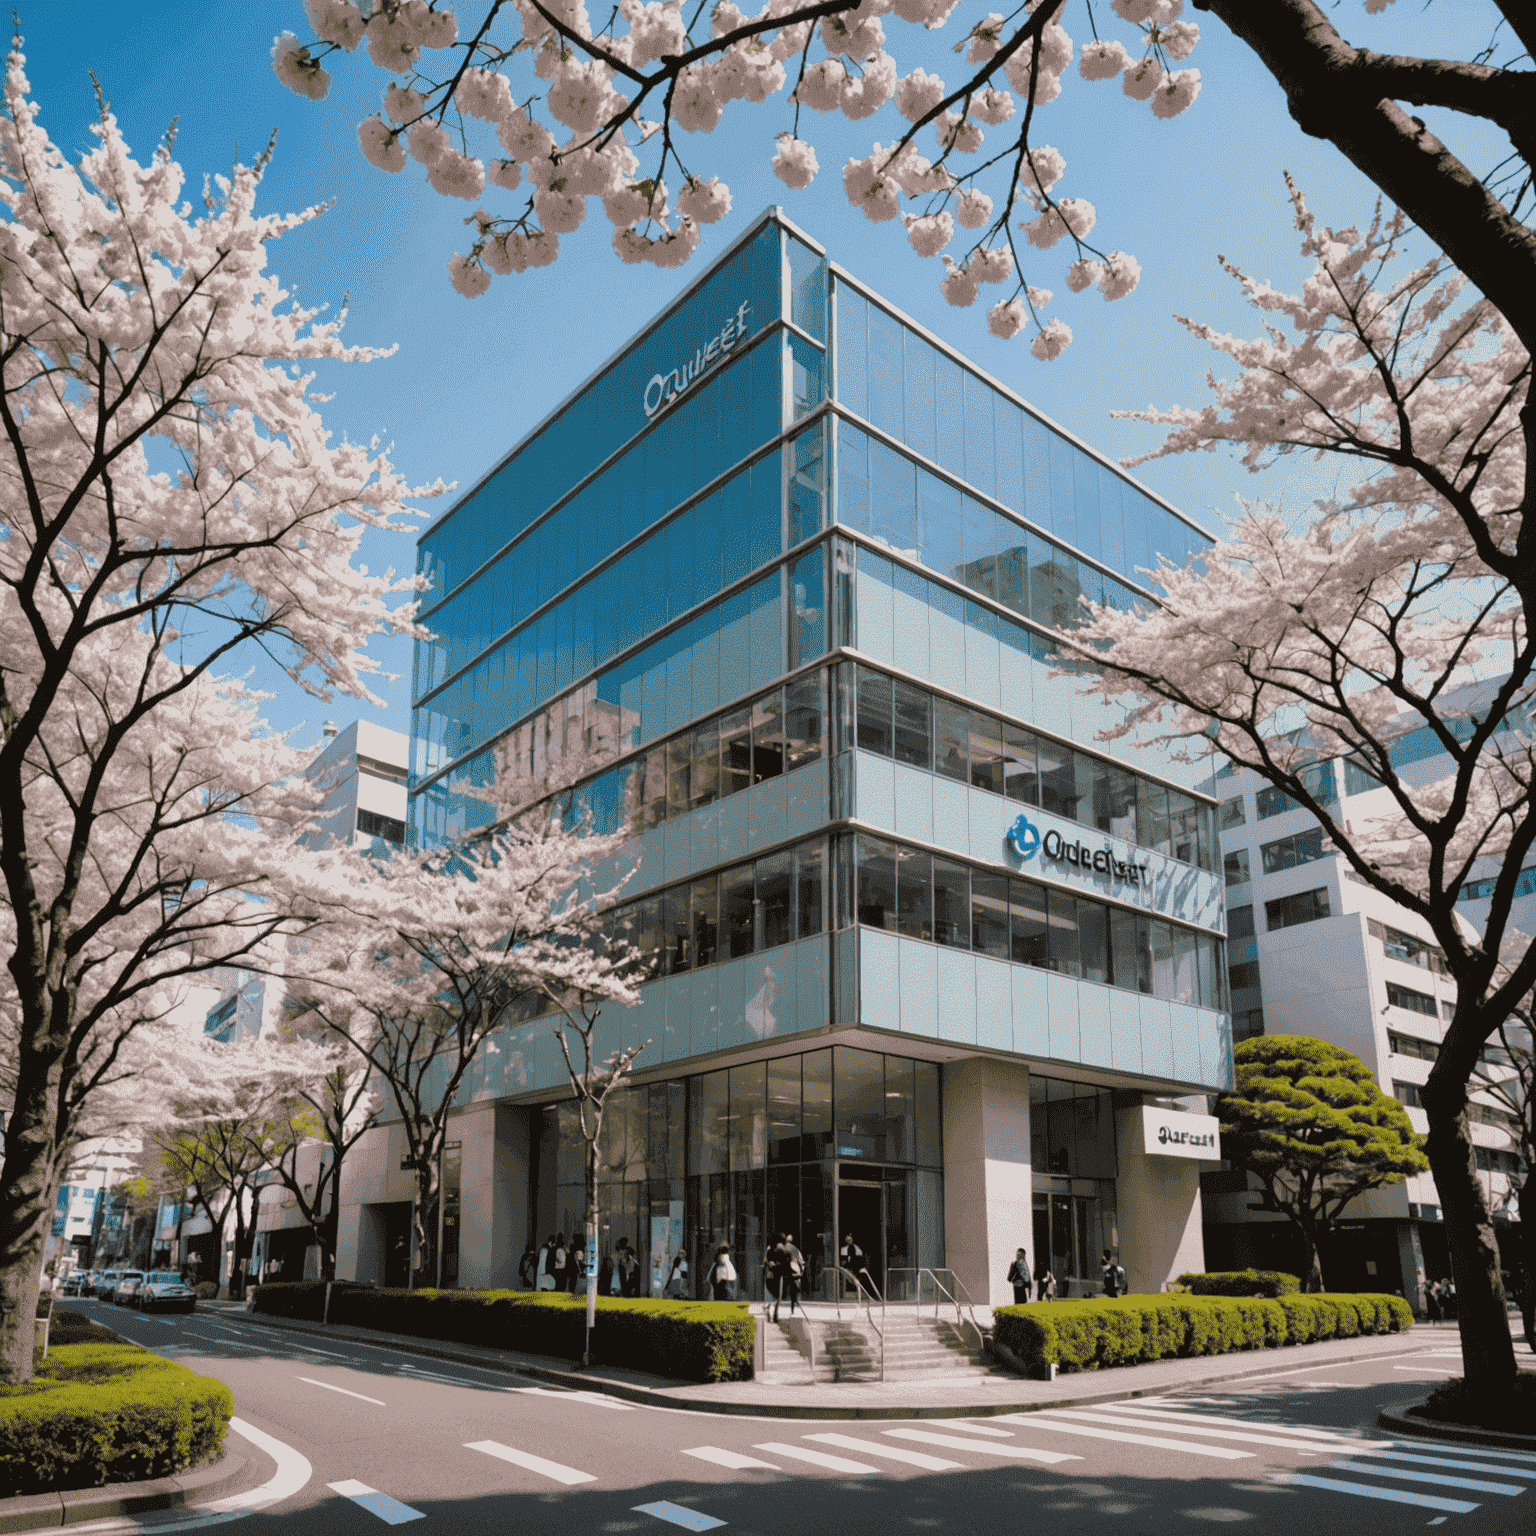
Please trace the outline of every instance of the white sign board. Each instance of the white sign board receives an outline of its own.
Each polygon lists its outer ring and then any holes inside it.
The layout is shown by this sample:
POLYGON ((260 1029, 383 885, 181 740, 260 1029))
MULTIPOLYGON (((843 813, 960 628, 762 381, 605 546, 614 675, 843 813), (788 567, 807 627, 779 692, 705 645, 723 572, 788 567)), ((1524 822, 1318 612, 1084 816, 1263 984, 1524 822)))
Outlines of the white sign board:
POLYGON ((1144 1149, 1146 1154, 1212 1161, 1221 1159, 1219 1124, 1217 1117, 1170 1110, 1147 1105, 1142 1110, 1144 1149))

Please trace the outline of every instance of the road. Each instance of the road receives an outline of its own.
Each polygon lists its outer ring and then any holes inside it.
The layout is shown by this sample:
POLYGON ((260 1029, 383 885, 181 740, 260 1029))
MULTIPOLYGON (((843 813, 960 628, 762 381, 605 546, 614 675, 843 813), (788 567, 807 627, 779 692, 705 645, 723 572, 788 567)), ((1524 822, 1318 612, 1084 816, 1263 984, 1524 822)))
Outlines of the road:
MULTIPOLYGON (((104 1303, 77 1304, 125 1337, 229 1383, 239 1420, 302 1454, 312 1471, 298 1491, 256 1513, 223 1515, 262 1527, 258 1536, 374 1536, 381 1524, 425 1523, 421 1533, 658 1536, 730 1526, 732 1536, 878 1536, 1037 1531, 1169 1533, 1216 1526, 1368 1536, 1446 1525, 1467 1536, 1536 1531, 1536 1455, 1399 1439, 1374 1428, 1379 1406, 1421 1394, 1426 1384, 1460 1373, 1454 1334, 1405 1342, 1402 1354, 1353 1364, 1286 1368, 1284 1353, 1256 1362, 1253 1376, 1205 1391, 1084 1408, 971 1420, 865 1421, 776 1420, 648 1408, 378 1346, 284 1333, 227 1313, 145 1318, 104 1303)), ((98 1533, 193 1531, 214 1517, 174 1512, 74 1527, 98 1533)))

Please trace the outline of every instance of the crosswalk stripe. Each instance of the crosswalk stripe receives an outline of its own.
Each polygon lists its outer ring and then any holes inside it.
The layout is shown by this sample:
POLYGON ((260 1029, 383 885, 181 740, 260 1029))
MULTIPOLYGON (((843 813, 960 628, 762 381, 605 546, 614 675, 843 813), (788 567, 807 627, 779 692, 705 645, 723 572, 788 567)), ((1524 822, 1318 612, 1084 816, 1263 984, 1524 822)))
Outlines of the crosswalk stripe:
POLYGON ((356 1480, 346 1480, 328 1484, 331 1490, 349 1499, 388 1524, 395 1525, 411 1522, 425 1517, 424 1513, 413 1508, 356 1480))
POLYGON ((1352 1446, 1363 1443, 1337 1432, 1267 1420, 1229 1417, 1146 1406, 1142 1401, 1115 1403, 1113 1411, 1130 1413, 1153 1422, 1166 1421, 1171 1425, 1210 1426, 1247 1430, 1254 1429, 1278 1432, 1297 1439, 1315 1439, 1328 1445, 1348 1443, 1352 1446))
POLYGON ((1207 1445, 1191 1441, 1104 1428, 1068 1421, 1049 1419, 1037 1413, 1004 1416, 1032 1427, 1076 1434, 1082 1437, 1145 1445, 1226 1460, 1251 1459, 1255 1453, 1230 1447, 1207 1445))
POLYGON ((758 1468, 778 1471, 782 1470, 777 1465, 727 1450, 711 1446, 703 1446, 684 1450, 683 1454, 733 1470, 758 1468))
POLYGON ((633 1512, 646 1513, 691 1531, 704 1531, 724 1526, 727 1522, 696 1510, 667 1501, 659 1501, 648 1504, 633 1507, 633 1512))
MULTIPOLYGON (((1342 1448, 1340 1444, 1284 1438, 1277 1435, 1202 1426, 1194 1432, 1214 1438, 1286 1448, 1317 1455, 1335 1454, 1342 1448)), ((1063 1409, 1058 1408, 1051 1410, 1059 1416, 1099 1423, 1131 1427, 1160 1427, 1158 1422, 1140 1417, 1099 1411, 1063 1409)))
MULTIPOLYGON (((1529 1477, 1536 1474, 1522 1472, 1522 1468, 1490 1462, 1454 1459, 1439 1455, 1426 1455, 1396 1450, 1374 1450, 1362 1453, 1376 1460, 1403 1461, 1428 1466, 1467 1471, 1478 1471, 1506 1475, 1522 1475, 1529 1477)), ((1476 1447, 1460 1447, 1448 1443, 1445 1450, 1464 1449, 1469 1453, 1482 1454, 1476 1447)))
POLYGON ((910 1429, 884 1430, 886 1436, 978 1454, 995 1455, 1050 1464, 1083 1458, 1072 1454, 1014 1445, 1000 1445, 984 1440, 974 1441, 956 1436, 910 1429))
POLYGON ((1476 1502, 1445 1498, 1413 1491, 1368 1485, 1303 1473, 1281 1473, 1273 1475, 1272 1481, 1287 1486, 1302 1486, 1372 1498, 1392 1502, 1409 1504, 1446 1513, 1468 1513, 1480 1507, 1476 1502))
POLYGON ((1374 1461, 1342 1461, 1328 1464, 1327 1470, 1361 1472, 1400 1481, 1462 1489, 1474 1492, 1516 1496, 1526 1491, 1525 1485, 1493 1482, 1449 1475, 1414 1471, 1380 1464, 1374 1461))
POLYGON ((778 1442, 759 1443, 753 1448, 765 1451, 778 1456, 801 1460, 838 1472, 866 1474, 878 1472, 882 1469, 859 1462, 778 1442))
MULTIPOLYGON (((1508 1450, 1461 1442, 1424 1440, 1411 1438, 1396 1438, 1383 1444, 1398 1448, 1441 1453, 1451 1451, 1476 1455, 1487 1459, 1536 1465, 1536 1453, 1508 1450)), ((1512 1474, 1520 1470, 1517 1465, 1505 1469, 1512 1474)))
POLYGON ((985 1425, 962 1419, 944 1420, 946 1429, 960 1429, 979 1436, 991 1437, 1012 1438, 1014 1432, 989 1425, 985 1425))
POLYGON ((596 1481, 595 1476, 516 1449, 494 1441, 466 1442, 464 1447, 499 1459, 567 1485, 596 1481))
POLYGON ((379 1406, 388 1406, 384 1401, 315 1379, 300 1376, 296 1378, 306 1383, 379 1406))
POLYGON ((963 1464, 915 1451, 896 1448, 838 1433, 819 1433, 805 1436, 806 1439, 892 1460, 931 1471, 941 1471, 961 1468, 963 1464))

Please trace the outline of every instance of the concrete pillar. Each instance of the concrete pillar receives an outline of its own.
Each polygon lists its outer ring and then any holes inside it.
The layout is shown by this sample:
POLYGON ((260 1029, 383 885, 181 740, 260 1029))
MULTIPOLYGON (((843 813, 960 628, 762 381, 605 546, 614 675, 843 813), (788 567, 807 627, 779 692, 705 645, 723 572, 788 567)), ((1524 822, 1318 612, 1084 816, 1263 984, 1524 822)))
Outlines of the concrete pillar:
POLYGON ((493 1109, 469 1113, 454 1120, 448 1137, 462 1142, 460 1282, 465 1288, 516 1288, 516 1268, 529 1232, 530 1176, 529 1110, 520 1106, 496 1105, 493 1109))
POLYGON ((414 1197, 414 1182, 410 1172, 399 1167, 406 1150, 403 1129, 398 1122, 369 1128, 348 1153, 342 1165, 338 1195, 337 1278, 383 1282, 383 1230, 368 1207, 392 1201, 411 1201, 414 1197))
POLYGON ((1200 1163, 1197 1159, 1148 1153, 1144 1148, 1141 1105, 1119 1110, 1116 1121, 1119 1156, 1117 1187, 1119 1262, 1125 1268, 1129 1293, 1156 1293, 1181 1273, 1205 1269, 1199 1179, 1200 1163))
POLYGON ((979 1310, 1012 1303, 1013 1295, 1005 1275, 1018 1247, 1032 1248, 1033 1195, 1030 1144, 1029 1072, 1024 1065, 974 1057, 942 1068, 945 1241, 947 1261, 979 1310))

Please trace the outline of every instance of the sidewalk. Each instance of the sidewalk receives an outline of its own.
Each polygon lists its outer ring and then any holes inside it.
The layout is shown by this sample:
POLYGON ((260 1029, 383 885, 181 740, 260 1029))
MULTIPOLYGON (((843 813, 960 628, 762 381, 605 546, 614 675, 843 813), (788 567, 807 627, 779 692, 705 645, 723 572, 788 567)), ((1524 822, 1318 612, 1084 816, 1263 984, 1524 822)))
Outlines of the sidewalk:
POLYGON ((1095 1403, 1174 1392, 1246 1377, 1407 1354, 1457 1337, 1453 1326, 1420 1324, 1405 1333, 1170 1361, 1059 1376, 1054 1382, 1028 1380, 999 1368, 991 1377, 929 1378, 881 1383, 804 1384, 758 1381, 706 1384, 686 1383, 614 1367, 574 1368, 569 1361, 488 1347, 428 1340, 358 1328, 269 1318, 231 1306, 227 1312, 254 1326, 379 1346, 434 1359, 518 1374, 565 1387, 606 1394, 638 1404, 723 1414, 795 1419, 905 1419, 971 1417, 1095 1403))

